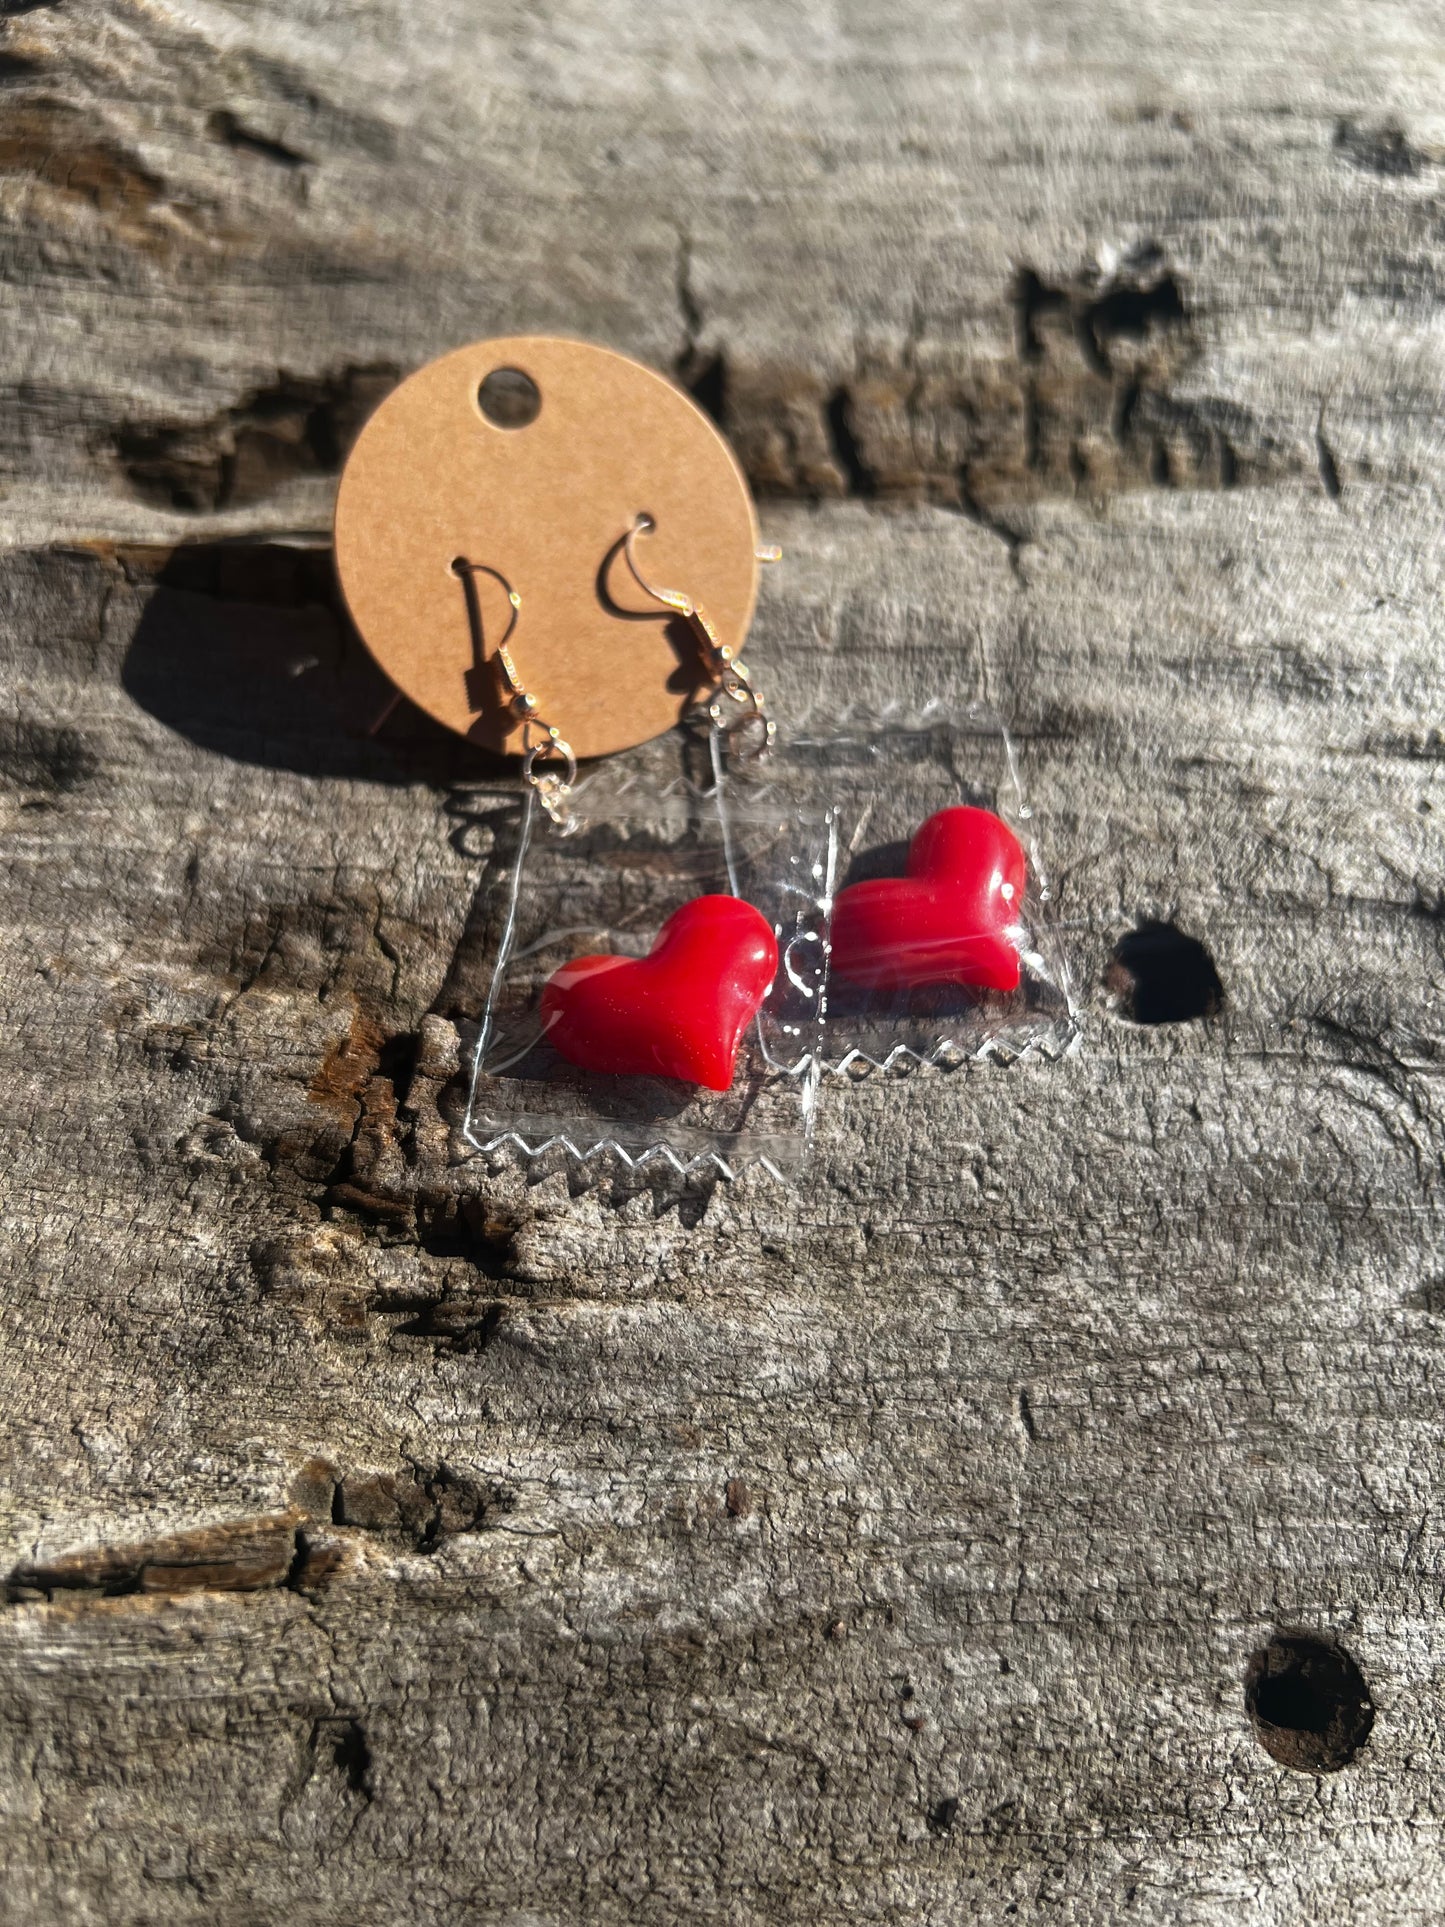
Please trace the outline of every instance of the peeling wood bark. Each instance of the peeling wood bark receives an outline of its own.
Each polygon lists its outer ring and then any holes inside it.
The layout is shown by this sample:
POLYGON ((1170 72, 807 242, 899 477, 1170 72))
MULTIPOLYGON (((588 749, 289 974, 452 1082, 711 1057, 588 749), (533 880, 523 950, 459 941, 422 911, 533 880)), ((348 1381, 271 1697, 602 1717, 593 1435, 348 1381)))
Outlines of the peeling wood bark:
POLYGON ((474 8, 165 6, 75 3, 0 9, 0 408, 3 900, 5 1546, 0 1553, 0 1824, 8 1909, 25 1922, 924 1920, 1432 1921, 1440 1915, 1440 1317, 1445 1307, 1440 660, 1441 127, 1421 9, 929 8, 474 8), (676 372, 729 429, 783 547, 750 646, 785 717, 819 704, 983 695, 1012 717, 1086 1008, 1082 1049, 1070 1060, 829 1087, 808 1183, 664 1190, 456 1157, 460 1079, 485 967, 494 880, 475 758, 404 707, 370 734, 388 692, 340 617, 323 532, 345 441, 391 380, 458 340, 531 326, 591 334, 676 372))

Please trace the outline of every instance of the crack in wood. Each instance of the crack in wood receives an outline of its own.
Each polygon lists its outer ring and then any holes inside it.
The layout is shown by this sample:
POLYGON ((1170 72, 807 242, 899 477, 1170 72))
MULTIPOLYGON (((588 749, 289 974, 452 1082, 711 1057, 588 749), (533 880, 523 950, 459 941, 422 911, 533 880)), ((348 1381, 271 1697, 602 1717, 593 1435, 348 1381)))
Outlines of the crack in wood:
POLYGON ((208 122, 208 129, 217 140, 230 147, 256 156, 288 170, 316 165, 311 157, 277 139, 260 133, 247 125, 232 110, 220 109, 212 113, 208 122))
POLYGON ((354 1562, 357 1545, 376 1535, 432 1555, 449 1539, 491 1530, 516 1509, 517 1494, 505 1484, 472 1476, 444 1463, 431 1466, 409 1463, 394 1474, 360 1470, 337 1476, 324 1461, 310 1461, 293 1486, 299 1501, 282 1512, 183 1529, 144 1540, 89 1546, 52 1557, 19 1562, 3 1580, 3 1599, 14 1605, 72 1595, 111 1597, 142 1595, 160 1598, 197 1593, 257 1593, 284 1589, 312 1596, 326 1588, 354 1562))
POLYGON ((1179 384, 1201 358, 1196 318, 1184 287, 1157 247, 1145 243, 1106 278, 1091 270, 1049 282, 1030 266, 1020 269, 1011 291, 1014 354, 947 367, 948 343, 926 339, 917 319, 897 365, 876 358, 829 388, 811 374, 735 370, 740 400, 728 422, 755 487, 763 494, 843 497, 941 504, 959 509, 1006 542, 1015 561, 1024 537, 999 512, 1052 497, 1099 499, 1122 490, 1145 488, 1225 489, 1295 479, 1309 471, 1301 437, 1285 425, 1267 422, 1228 397, 1179 393, 1179 384), (800 427, 808 409, 817 410, 817 430, 800 427))
POLYGON ((354 363, 313 377, 281 371, 274 382, 247 392, 232 405, 201 421, 126 421, 113 434, 113 449, 134 491, 144 499, 183 512, 209 511, 261 501, 300 476, 336 474, 365 419, 398 382, 399 369, 389 362, 354 363))
MULTIPOLYGON (((742 366, 725 341, 702 348, 703 314, 692 282, 692 241, 680 236, 674 286, 685 340, 672 365, 678 380, 727 428, 758 494, 936 503, 957 508, 1005 540, 1015 558, 1022 539, 999 509, 1059 496, 1095 499, 1136 488, 1228 489, 1299 478, 1310 466, 1300 436, 1227 397, 1179 393, 1178 384, 1200 357, 1195 317, 1182 283, 1157 248, 1144 244, 1108 278, 1089 271, 1051 281, 1024 267, 1012 286, 1014 356, 965 361, 947 373, 948 343, 910 334, 897 365, 876 359, 829 386, 818 372, 742 366)), ((200 422, 127 420, 113 434, 112 447, 134 492, 164 506, 195 514, 264 501, 297 478, 335 473, 363 420, 400 378, 394 363, 360 363, 316 376, 287 372, 200 422)))

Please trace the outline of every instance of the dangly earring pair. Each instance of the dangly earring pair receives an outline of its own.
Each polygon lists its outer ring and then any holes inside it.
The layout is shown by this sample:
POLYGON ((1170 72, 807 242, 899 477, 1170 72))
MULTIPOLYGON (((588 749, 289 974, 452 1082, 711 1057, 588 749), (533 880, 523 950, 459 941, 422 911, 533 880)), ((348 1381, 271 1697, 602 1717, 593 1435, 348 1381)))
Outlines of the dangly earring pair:
MULTIPOLYGON (((775 741, 776 727, 746 665, 731 647, 720 640, 715 626, 701 605, 682 591, 656 587, 643 574, 634 551, 637 539, 657 527, 651 515, 639 511, 620 544, 630 573, 643 592, 682 618, 699 652, 710 688, 692 712, 733 740, 739 753, 750 758, 765 752, 775 741)), ((508 645, 520 619, 522 596, 494 566, 458 556, 450 566, 466 587, 474 634, 478 641, 478 659, 467 673, 468 694, 474 708, 482 707, 481 617, 473 585, 476 575, 488 575, 505 590, 510 605, 507 626, 495 650, 508 706, 523 728, 523 776, 554 820, 560 820, 577 774, 577 759, 558 726, 543 719, 539 698, 525 684, 508 645)), ((759 560, 775 561, 780 551, 770 548, 758 550, 759 560)))
MULTIPOLYGON (((580 958, 555 973, 541 1003, 546 1030, 555 1048, 581 1068, 603 1072, 652 1071, 721 1089, 730 1081, 737 1040, 761 1003, 778 965, 773 933, 755 909, 731 897, 702 897, 685 904, 661 930, 649 959, 627 961, 612 955, 580 958), (708 1009, 697 1023, 675 984, 715 978, 708 1009), (659 1033, 658 999, 670 1006, 668 1028, 659 1033), (719 972, 715 962, 725 952, 732 961, 719 972)), ((913 837, 903 878, 875 878, 843 889, 834 902, 831 965, 839 978, 876 993, 948 984, 1010 992, 1019 982, 1026 865, 1021 845, 1003 820, 983 809, 956 806, 931 816, 913 837)), ((639 589, 685 621, 711 685, 691 714, 729 736, 746 756, 772 746, 776 729, 746 666, 724 642, 703 607, 681 591, 654 586, 639 564, 635 545, 656 526, 649 514, 638 513, 618 546, 639 589)), ((525 683, 510 645, 521 615, 521 595, 498 569, 458 557, 451 566, 467 583, 479 658, 467 680, 473 705, 483 706, 480 615, 471 586, 477 574, 489 575, 508 594, 508 624, 494 652, 509 709, 523 727, 523 775, 553 820, 563 821, 578 768, 572 748, 525 683)))

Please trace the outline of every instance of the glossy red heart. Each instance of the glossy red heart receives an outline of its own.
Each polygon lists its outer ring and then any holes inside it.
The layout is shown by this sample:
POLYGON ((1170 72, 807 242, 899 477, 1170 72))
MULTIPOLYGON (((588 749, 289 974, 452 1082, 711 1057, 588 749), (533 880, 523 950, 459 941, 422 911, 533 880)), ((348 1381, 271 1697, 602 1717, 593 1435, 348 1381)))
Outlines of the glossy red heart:
POLYGON ((842 978, 875 989, 899 989, 946 983, 1008 991, 1018 986, 1021 956, 1012 935, 1020 924, 1026 874, 1024 850, 1008 827, 990 811, 957 806, 934 814, 917 830, 910 845, 905 878, 870 879, 844 888, 835 901, 832 926, 832 969, 842 978))
POLYGON ((605 1073, 659 1075, 723 1091, 731 1086, 738 1041, 763 1002, 778 968, 777 944, 771 927, 757 909, 734 896, 708 895, 687 902, 665 922, 648 957, 636 960, 609 954, 583 956, 564 965, 546 983, 540 1005, 545 1035, 563 1057, 584 1070, 605 1073))

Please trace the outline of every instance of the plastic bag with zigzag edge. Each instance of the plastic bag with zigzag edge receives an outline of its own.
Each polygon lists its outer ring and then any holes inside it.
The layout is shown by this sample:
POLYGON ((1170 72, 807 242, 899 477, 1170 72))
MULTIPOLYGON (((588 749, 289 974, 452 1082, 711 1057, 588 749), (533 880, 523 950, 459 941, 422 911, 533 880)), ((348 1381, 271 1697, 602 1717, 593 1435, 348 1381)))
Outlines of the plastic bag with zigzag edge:
POLYGON ((588 1165, 663 1166, 730 1177, 753 1164, 780 1178, 798 1170, 806 1153, 819 1077, 819 1045, 826 966, 827 913, 834 882, 836 832, 829 808, 776 783, 770 764, 726 766, 713 738, 709 756, 690 758, 689 771, 660 781, 656 754, 639 769, 614 761, 582 778, 571 794, 565 828, 549 821, 533 797, 508 790, 473 797, 494 826, 490 888, 483 893, 491 967, 478 1013, 463 1137, 475 1150, 588 1165), (719 1092, 667 1077, 581 1071, 549 1043, 541 996, 557 969, 586 954, 646 958, 667 918, 692 899, 710 895, 736 895, 759 910, 775 934, 780 966, 759 1010, 741 1038, 730 1088, 719 1092))

